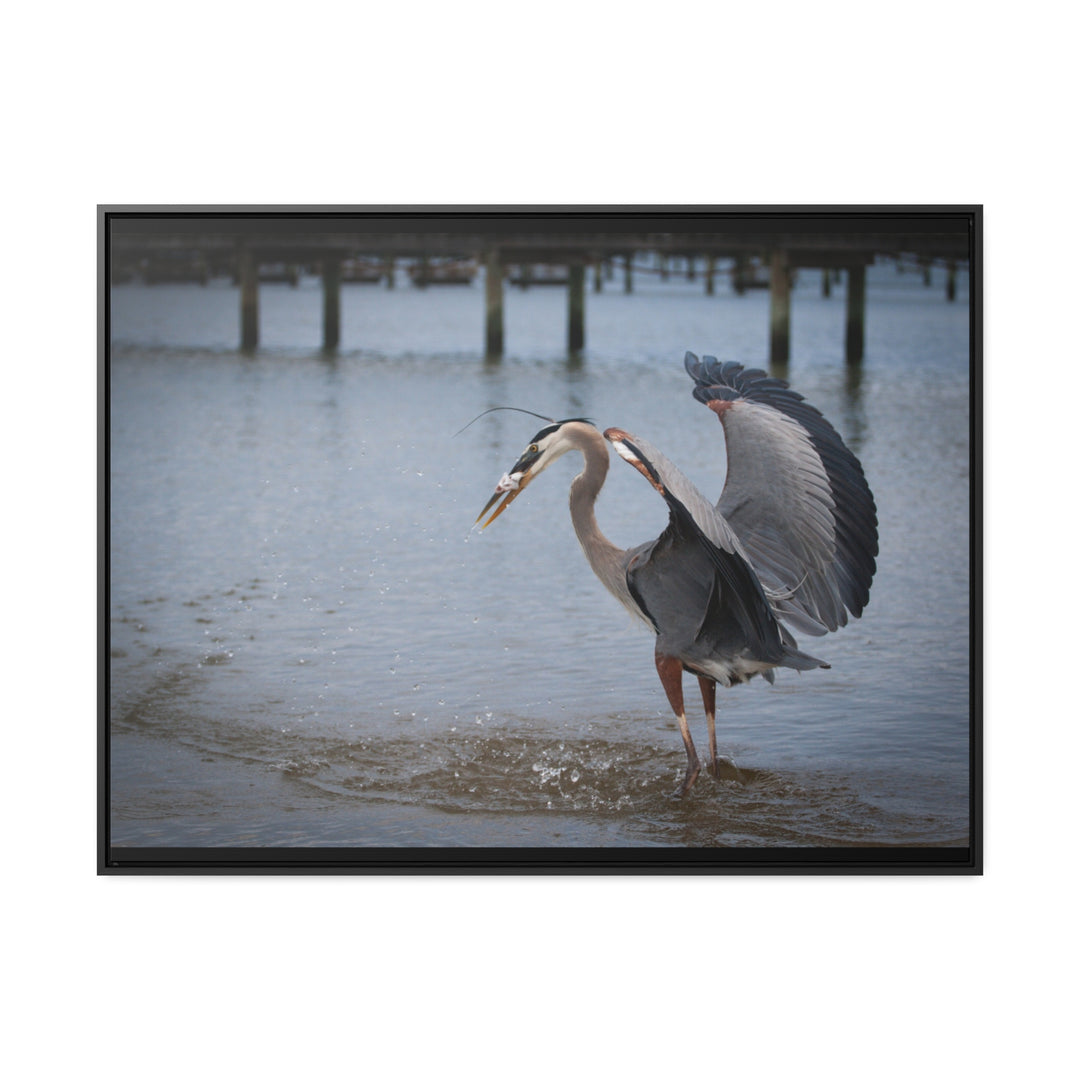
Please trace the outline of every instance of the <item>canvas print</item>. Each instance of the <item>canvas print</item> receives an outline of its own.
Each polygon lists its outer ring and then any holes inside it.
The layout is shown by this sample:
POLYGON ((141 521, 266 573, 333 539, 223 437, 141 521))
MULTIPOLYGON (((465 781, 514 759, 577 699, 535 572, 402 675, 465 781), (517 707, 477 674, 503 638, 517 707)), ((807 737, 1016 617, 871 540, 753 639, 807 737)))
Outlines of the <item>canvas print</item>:
POLYGON ((102 533, 101 871, 249 867, 371 869, 977 869, 979 865, 978 552, 979 208, 786 209, 297 209, 101 207, 102 533))

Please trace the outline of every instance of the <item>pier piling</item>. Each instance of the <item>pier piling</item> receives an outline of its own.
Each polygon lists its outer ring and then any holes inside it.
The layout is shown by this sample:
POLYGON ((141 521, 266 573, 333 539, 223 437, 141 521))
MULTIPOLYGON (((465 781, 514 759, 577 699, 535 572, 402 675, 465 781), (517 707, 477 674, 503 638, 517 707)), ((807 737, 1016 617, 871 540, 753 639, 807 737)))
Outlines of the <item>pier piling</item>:
POLYGON ((770 262, 770 364, 780 366, 788 364, 790 356, 790 281, 788 252, 781 250, 773 250, 770 262))
POLYGON ((485 330, 486 356, 490 358, 502 357, 504 347, 503 290, 503 270, 499 250, 491 247, 486 254, 485 267, 485 275, 486 325, 485 330))
POLYGON ((572 264, 568 269, 568 346, 571 353, 579 352, 584 346, 584 291, 585 268, 580 264, 572 264))
POLYGON ((258 344, 258 264, 253 254, 247 247, 240 249, 238 260, 238 273, 240 288, 241 316, 241 350, 254 350, 258 344))
POLYGON ((341 259, 337 257, 326 257, 322 263, 323 303, 323 348, 327 351, 334 351, 340 343, 340 305, 341 283, 341 259))
POLYGON ((735 258, 731 278, 733 290, 737 296, 741 296, 746 292, 747 261, 746 256, 742 254, 738 254, 735 258))
POLYGON ((633 277, 632 273, 633 253, 629 251, 625 257, 625 269, 624 292, 629 295, 633 290, 633 277))
POLYGON ((865 301, 866 297, 865 276, 865 266, 859 265, 848 268, 848 281, 846 301, 846 321, 845 354, 846 361, 849 365, 861 363, 864 355, 865 329, 865 301))

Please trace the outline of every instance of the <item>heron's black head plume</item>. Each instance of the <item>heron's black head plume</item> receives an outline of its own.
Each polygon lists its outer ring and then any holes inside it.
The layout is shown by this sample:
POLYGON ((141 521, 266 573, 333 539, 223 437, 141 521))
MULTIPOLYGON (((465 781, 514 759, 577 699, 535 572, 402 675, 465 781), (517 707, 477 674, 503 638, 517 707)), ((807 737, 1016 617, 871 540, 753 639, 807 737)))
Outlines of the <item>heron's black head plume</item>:
POLYGON ((559 421, 553 418, 536 413, 530 410, 512 406, 498 406, 487 409, 477 416, 457 432, 454 437, 461 433, 482 417, 496 411, 516 411, 530 415, 547 422, 550 426, 543 429, 535 436, 534 441, 552 432, 565 423, 574 421, 587 423, 595 425, 594 421, 588 418, 581 417, 569 418, 559 421))
POLYGON ((546 420, 550 423, 554 423, 553 419, 526 409, 510 406, 497 406, 488 409, 479 414, 472 420, 462 428, 455 432, 453 437, 461 433, 482 417, 496 411, 500 411, 505 410, 522 412, 542 420, 546 420))
POLYGON ((547 436, 552 434, 564 425, 571 422, 576 422, 587 423, 595 427, 594 421, 588 418, 581 417, 565 418, 559 421, 553 421, 546 427, 537 432, 532 438, 532 442, 536 443, 547 436))

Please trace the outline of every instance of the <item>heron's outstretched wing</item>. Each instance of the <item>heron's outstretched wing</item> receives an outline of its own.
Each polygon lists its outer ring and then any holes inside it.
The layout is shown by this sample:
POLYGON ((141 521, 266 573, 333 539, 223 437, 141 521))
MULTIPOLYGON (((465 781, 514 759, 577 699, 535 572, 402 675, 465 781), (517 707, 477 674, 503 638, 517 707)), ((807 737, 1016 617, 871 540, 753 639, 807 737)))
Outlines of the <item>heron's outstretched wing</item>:
POLYGON ((770 595, 775 611, 796 629, 817 635, 847 624, 847 612, 858 617, 866 606, 878 551, 876 507, 859 462, 821 413, 781 381, 762 371, 687 353, 684 366, 695 382, 694 396, 716 412, 724 431, 727 453, 727 479, 716 509, 739 540, 770 595))

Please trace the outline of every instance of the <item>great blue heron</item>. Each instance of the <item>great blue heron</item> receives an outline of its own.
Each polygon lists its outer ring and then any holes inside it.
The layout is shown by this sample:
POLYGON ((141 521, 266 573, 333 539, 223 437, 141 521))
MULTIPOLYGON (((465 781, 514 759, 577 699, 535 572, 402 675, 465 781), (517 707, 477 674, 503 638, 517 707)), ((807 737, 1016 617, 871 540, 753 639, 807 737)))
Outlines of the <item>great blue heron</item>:
POLYGON ((499 484, 477 522, 505 495, 483 527, 487 526, 551 463, 572 449, 583 453, 584 469, 570 485, 570 513, 576 534, 592 569, 609 591, 656 632, 655 664, 684 741, 688 765, 676 797, 688 794, 701 769, 684 710, 682 671, 698 676, 707 719, 709 740, 708 772, 720 777, 723 759, 717 753, 715 727, 716 682, 728 687, 760 674, 772 683, 776 666, 806 670, 830 665, 799 650, 789 627, 818 636, 839 628, 866 606, 878 551, 876 507, 861 466, 830 423, 785 382, 756 369, 686 353, 685 367, 695 384, 693 395, 718 415, 726 442, 727 477, 719 500, 714 507, 678 469, 646 441, 613 426, 602 433, 586 419, 563 420, 542 428, 499 484), (610 466, 605 440, 655 488, 669 506, 669 524, 657 539, 627 550, 619 549, 598 530, 594 506, 610 466))

